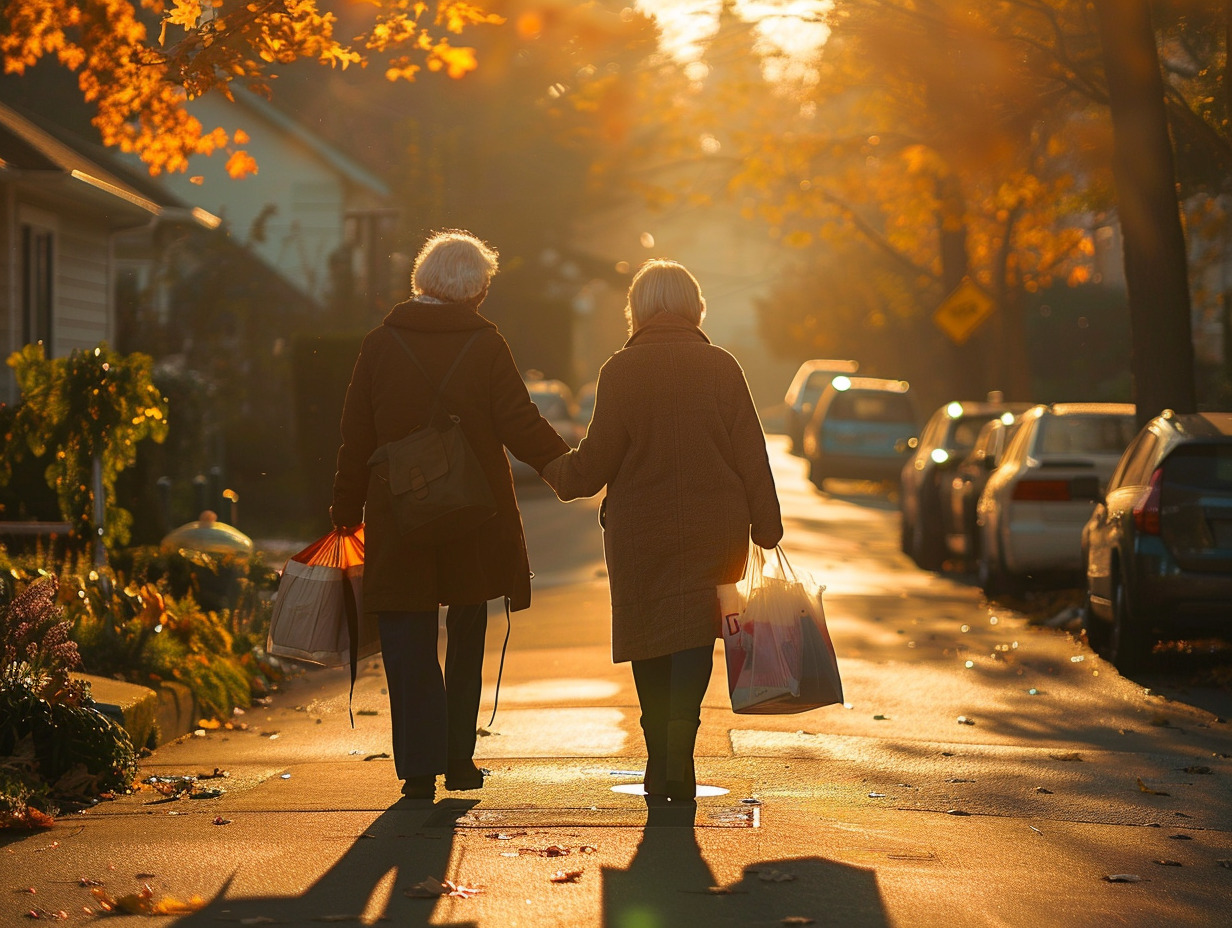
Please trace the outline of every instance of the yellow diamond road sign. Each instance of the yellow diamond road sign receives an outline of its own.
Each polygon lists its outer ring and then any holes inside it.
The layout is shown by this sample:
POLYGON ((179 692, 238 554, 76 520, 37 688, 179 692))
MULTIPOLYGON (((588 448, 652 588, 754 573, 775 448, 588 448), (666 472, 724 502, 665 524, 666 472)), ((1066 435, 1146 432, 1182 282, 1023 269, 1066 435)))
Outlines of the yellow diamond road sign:
POLYGON ((963 344, 979 326, 994 311, 994 302, 989 296, 969 279, 965 279, 936 310, 933 317, 935 322, 951 340, 958 344, 963 344))

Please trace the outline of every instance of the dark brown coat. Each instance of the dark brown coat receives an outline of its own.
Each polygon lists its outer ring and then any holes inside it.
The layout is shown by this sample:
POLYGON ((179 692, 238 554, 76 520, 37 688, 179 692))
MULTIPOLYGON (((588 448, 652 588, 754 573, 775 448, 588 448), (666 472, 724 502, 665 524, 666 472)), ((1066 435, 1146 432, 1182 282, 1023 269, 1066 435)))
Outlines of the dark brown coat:
POLYGON ((363 591, 365 612, 435 610, 439 604, 472 604, 509 595, 513 611, 526 608, 530 602, 530 573, 520 515, 505 449, 537 470, 569 449, 532 402, 506 342, 492 323, 477 312, 477 304, 441 304, 411 300, 398 305, 364 340, 346 396, 331 513, 335 526, 365 525, 366 558, 363 591), (435 383, 439 383, 473 331, 482 330, 445 388, 446 410, 461 419, 461 426, 480 461, 497 500, 498 513, 470 536, 435 547, 413 547, 396 531, 389 506, 380 505, 381 493, 370 493, 368 459, 379 445, 401 438, 427 422, 434 392, 390 331, 395 326, 435 383))
POLYGON ((580 447, 548 465, 542 475, 563 500, 591 496, 607 486, 604 545, 611 592, 613 658, 616 662, 651 658, 712 643, 721 631, 716 586, 742 577, 751 538, 762 547, 774 547, 783 536, 781 514, 762 429, 740 365, 729 353, 711 344, 701 330, 679 316, 663 313, 643 324, 604 366, 598 379, 593 420, 580 447))

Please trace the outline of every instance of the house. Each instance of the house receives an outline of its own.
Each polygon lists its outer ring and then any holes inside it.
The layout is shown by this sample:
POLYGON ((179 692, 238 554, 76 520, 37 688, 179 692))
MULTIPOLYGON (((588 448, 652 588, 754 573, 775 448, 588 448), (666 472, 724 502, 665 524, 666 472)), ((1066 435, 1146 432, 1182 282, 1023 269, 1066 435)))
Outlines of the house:
MULTIPOLYGON (((28 343, 43 342, 50 357, 61 357, 115 338, 115 309, 116 249, 120 235, 172 219, 207 226, 218 221, 204 211, 183 209, 166 198, 152 197, 85 152, 87 146, 75 146, 9 106, 0 103, 0 252, 8 257, 0 263, 0 350, 5 358, 28 343)), ((13 403, 19 398, 11 370, 0 370, 0 402, 13 403)))
POLYGON ((226 153, 194 160, 188 174, 165 174, 157 180, 180 200, 201 206, 221 217, 231 237, 244 244, 291 284, 322 306, 331 307, 357 300, 364 306, 354 308, 361 317, 370 304, 385 311, 390 291, 388 239, 394 233, 398 215, 390 205, 391 192, 384 181, 264 99, 239 88, 233 88, 234 103, 212 94, 192 101, 191 112, 208 129, 219 125, 233 133, 241 129, 247 139, 232 150, 242 149, 257 160, 257 173, 236 180, 226 173, 226 153))

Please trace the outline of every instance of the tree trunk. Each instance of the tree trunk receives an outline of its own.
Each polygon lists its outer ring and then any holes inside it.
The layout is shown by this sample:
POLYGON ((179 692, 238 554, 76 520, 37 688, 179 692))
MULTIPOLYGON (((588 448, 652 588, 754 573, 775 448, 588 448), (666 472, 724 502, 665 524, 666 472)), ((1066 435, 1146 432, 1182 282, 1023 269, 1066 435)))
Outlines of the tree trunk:
POLYGON ((1191 315, 1185 244, 1177 198, 1173 153, 1168 130, 1163 87, 1148 0, 1096 0, 1114 132, 1114 174, 1124 242, 1124 259, 1131 327, 1131 365, 1138 422, 1143 423, 1166 408, 1189 413, 1196 409, 1191 315))

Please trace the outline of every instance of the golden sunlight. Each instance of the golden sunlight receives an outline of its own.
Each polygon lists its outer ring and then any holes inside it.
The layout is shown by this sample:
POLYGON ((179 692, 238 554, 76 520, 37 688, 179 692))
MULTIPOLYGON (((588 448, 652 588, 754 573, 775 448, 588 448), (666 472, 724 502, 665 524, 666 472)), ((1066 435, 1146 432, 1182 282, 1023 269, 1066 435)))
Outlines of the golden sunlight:
MULTIPOLYGON (((728 0, 738 18, 753 24, 767 57, 805 60, 824 44, 829 32, 823 19, 832 7, 830 0, 728 0)), ((642 12, 655 17, 662 31, 662 48, 669 54, 681 60, 697 59, 706 41, 717 31, 724 0, 638 0, 637 6, 642 12)))

